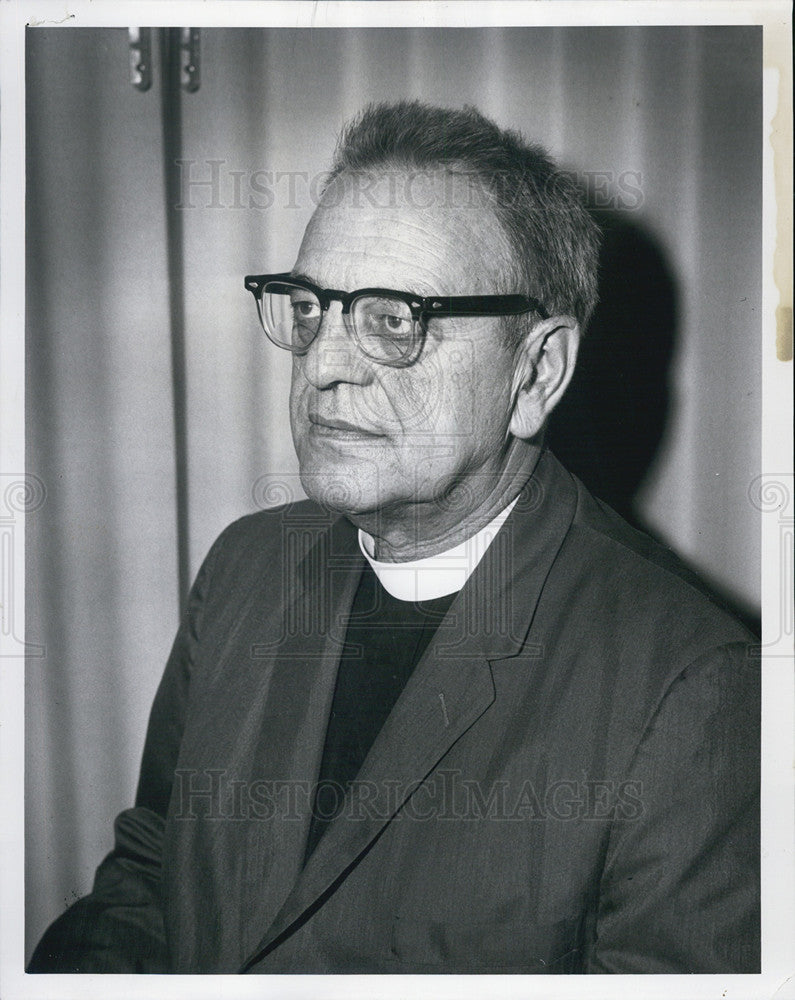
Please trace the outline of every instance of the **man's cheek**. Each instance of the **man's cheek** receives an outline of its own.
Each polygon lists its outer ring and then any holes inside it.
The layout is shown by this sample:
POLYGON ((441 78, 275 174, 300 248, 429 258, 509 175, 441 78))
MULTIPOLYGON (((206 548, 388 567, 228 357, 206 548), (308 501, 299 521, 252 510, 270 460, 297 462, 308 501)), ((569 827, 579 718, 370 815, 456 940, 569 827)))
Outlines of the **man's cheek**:
MULTIPOLYGON (((404 431, 419 438, 441 438, 448 441, 462 437, 471 437, 478 425, 479 384, 473 378, 475 360, 473 344, 466 339, 433 354, 414 367, 398 373, 397 384, 390 397, 396 401, 395 410, 404 431)), ((481 372, 485 362, 480 358, 481 372)))
POLYGON ((294 374, 291 386, 289 401, 289 418, 294 441, 297 443, 299 438, 305 435, 309 428, 306 400, 306 383, 302 386, 296 378, 294 374))
MULTIPOLYGON (((471 438, 476 430, 481 430, 479 423, 481 416, 484 389, 482 379, 484 374, 488 372, 490 365, 496 363, 496 358, 476 358, 474 342, 466 339, 456 341, 449 351, 444 388, 448 410, 452 416, 450 431, 456 438, 471 438), (473 374, 479 372, 479 378, 473 374)), ((498 400, 492 399, 486 405, 496 404, 498 400)))
POLYGON ((408 369, 400 373, 389 388, 388 394, 391 414, 382 425, 416 441, 421 440, 434 432, 443 420, 446 404, 443 381, 438 372, 413 369, 408 369))

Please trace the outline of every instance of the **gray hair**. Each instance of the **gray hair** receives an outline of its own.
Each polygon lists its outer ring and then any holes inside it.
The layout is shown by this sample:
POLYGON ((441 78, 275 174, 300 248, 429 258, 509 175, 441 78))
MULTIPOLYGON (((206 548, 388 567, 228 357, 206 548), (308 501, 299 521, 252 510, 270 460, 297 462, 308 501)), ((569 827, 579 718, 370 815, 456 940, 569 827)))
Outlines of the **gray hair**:
POLYGON ((454 110, 431 106, 418 101, 371 104, 343 128, 332 164, 329 181, 340 174, 394 168, 409 170, 440 168, 454 172, 464 171, 491 205, 508 238, 512 250, 516 273, 511 277, 524 287, 509 289, 531 295, 543 303, 551 315, 573 315, 584 331, 596 304, 599 231, 584 205, 573 178, 560 170, 540 146, 526 142, 518 131, 502 129, 472 106, 454 110))

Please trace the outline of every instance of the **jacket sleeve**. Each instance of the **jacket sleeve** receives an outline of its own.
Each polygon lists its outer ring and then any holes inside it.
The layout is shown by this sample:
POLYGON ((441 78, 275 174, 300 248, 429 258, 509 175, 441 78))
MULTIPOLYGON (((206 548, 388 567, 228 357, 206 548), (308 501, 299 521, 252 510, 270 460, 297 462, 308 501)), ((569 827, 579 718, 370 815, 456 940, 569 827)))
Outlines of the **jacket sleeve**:
POLYGON ((161 856, 166 816, 183 729, 194 650, 199 640, 202 612, 213 569, 226 537, 223 533, 212 548, 196 578, 151 711, 135 805, 116 818, 114 848, 97 869, 91 893, 74 903, 48 928, 36 948, 27 969, 29 973, 157 973, 170 972, 160 889, 161 856))
POLYGON ((669 686, 637 749, 629 781, 636 808, 613 827, 603 872, 596 928, 596 940, 586 970, 593 973, 759 973, 760 963, 759 862, 760 679, 757 659, 745 643, 736 642, 698 658, 669 686))

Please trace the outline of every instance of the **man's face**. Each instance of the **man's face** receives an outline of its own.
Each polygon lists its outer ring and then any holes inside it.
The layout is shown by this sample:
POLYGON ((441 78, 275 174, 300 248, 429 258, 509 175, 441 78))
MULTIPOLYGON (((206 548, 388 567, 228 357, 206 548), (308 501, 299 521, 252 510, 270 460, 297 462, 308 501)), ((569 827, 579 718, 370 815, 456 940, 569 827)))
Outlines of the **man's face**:
MULTIPOLYGON (((310 497, 350 515, 407 510, 448 496, 453 486, 462 521, 492 491, 504 464, 510 413, 512 362, 499 317, 432 319, 421 354, 413 364, 402 369, 381 365, 362 354, 343 322, 340 302, 331 302, 316 339, 304 356, 294 356, 290 407, 292 429, 304 488, 310 497)), ((365 192, 361 178, 341 176, 333 183, 309 224, 293 272, 322 287, 350 291, 371 286, 425 295, 470 295, 503 293, 509 248, 503 231, 489 207, 445 204, 444 178, 382 178, 365 192)))

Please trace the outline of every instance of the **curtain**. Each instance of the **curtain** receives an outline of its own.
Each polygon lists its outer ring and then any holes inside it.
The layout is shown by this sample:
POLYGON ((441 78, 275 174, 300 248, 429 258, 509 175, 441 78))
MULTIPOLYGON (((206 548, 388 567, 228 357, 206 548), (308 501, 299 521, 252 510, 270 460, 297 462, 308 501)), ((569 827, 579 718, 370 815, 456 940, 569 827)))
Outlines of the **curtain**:
POLYGON ((139 92, 129 82, 128 33, 120 29, 31 29, 27 41, 27 469, 43 483, 44 501, 27 518, 27 638, 44 649, 27 661, 27 942, 30 951, 48 922, 91 885, 93 870, 112 844, 112 818, 132 801, 149 708, 173 636, 186 585, 219 530, 240 515, 300 494, 286 415, 290 359, 265 343, 242 275, 290 269, 340 126, 368 101, 414 98, 456 107, 468 103, 541 143, 581 181, 605 234, 601 309, 583 346, 582 366, 556 432, 561 452, 595 490, 689 561, 738 611, 753 618, 759 603, 759 522, 746 491, 759 470, 761 403, 761 28, 534 28, 494 29, 208 29, 201 32, 201 87, 180 97, 180 117, 168 110, 157 61, 151 91, 139 92))

